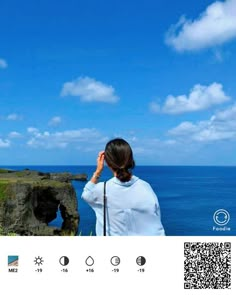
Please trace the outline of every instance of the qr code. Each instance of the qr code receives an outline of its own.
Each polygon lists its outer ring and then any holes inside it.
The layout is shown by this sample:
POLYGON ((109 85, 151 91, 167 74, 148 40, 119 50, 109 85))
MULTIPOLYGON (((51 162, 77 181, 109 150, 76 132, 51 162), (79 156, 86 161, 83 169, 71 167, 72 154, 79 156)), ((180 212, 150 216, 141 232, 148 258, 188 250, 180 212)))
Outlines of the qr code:
POLYGON ((231 289, 231 242, 219 243, 215 242, 213 243, 189 242, 184 242, 184 289, 231 289))

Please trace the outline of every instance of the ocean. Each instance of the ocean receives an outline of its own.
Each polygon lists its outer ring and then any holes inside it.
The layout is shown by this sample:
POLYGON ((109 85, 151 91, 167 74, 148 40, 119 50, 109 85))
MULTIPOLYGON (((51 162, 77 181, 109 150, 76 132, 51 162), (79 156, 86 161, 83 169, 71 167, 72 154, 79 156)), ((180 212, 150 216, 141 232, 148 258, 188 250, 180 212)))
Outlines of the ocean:
MULTIPOLYGON (((161 210, 162 222, 167 236, 236 236, 236 167, 198 166, 137 166, 133 172, 136 176, 150 183, 158 198, 161 210), (226 210, 227 214, 226 225, 217 224, 213 218, 215 212, 220 209, 226 210)), ((80 221, 78 235, 86 236, 91 235, 95 235, 95 214, 88 204, 81 199, 82 192, 85 182, 81 182, 73 181, 72 183, 76 191, 78 202, 78 209, 80 216, 80 221)), ((12 169, 21 170, 26 168, 33 169, 44 172, 59 172, 86 173, 89 179, 95 170, 95 166, 6 166, 12 169)), ((103 181, 112 177, 110 170, 105 166, 101 179, 103 181)), ((57 218, 50 223, 50 225, 61 227, 62 219, 58 211, 57 218)), ((225 215, 219 211, 219 221, 222 222, 225 215)))

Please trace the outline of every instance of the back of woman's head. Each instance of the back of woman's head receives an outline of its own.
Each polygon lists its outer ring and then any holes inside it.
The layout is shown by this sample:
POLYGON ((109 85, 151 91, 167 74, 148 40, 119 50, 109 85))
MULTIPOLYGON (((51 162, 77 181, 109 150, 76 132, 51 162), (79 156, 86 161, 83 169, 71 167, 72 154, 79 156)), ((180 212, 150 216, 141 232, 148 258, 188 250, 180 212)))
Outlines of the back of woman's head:
POLYGON ((134 168, 135 164, 131 147, 130 146, 125 140, 120 138, 116 138, 116 139, 111 140, 106 144, 105 151, 105 159, 108 166, 115 172, 116 172, 116 176, 121 182, 125 182, 130 180, 131 176, 132 176, 131 171, 134 168))

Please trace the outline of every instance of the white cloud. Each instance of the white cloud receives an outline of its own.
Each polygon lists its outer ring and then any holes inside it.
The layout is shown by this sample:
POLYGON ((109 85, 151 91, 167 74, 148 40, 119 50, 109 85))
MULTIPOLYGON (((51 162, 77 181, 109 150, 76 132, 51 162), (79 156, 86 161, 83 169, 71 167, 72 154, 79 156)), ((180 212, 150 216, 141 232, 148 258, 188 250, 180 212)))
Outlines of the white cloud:
POLYGON ((217 112, 216 115, 212 116, 211 120, 214 121, 228 121, 235 122, 236 120, 236 104, 227 109, 223 111, 217 112))
POLYGON ((4 69, 8 67, 8 65, 6 61, 7 60, 5 60, 1 58, 0 59, 0 69, 4 69))
POLYGON ((58 126, 62 121, 61 117, 57 116, 56 116, 52 118, 51 119, 48 124, 50 126, 58 126))
POLYGON ((10 147, 11 144, 9 140, 4 140, 0 138, 0 148, 6 148, 10 147))
POLYGON ((6 120, 7 120, 11 121, 22 120, 22 116, 15 113, 11 113, 13 114, 9 114, 6 118, 6 120))
POLYGON ((187 134, 191 134, 189 133, 196 132, 198 129, 198 127, 191 122, 187 121, 183 122, 176 127, 170 130, 169 133, 170 134, 176 136, 185 136, 187 134))
POLYGON ((92 145, 100 143, 104 143, 109 139, 103 136, 100 132, 95 129, 91 129, 87 128, 75 130, 69 130, 58 132, 51 133, 47 131, 41 132, 33 128, 29 128, 33 136, 30 139, 27 143, 31 147, 54 148, 64 148, 69 147, 80 144, 87 146, 88 144, 92 146, 92 145))
POLYGON ((204 86, 199 84, 195 85, 191 90, 188 96, 184 95, 180 95, 176 97, 172 95, 168 96, 163 106, 162 107, 153 101, 150 106, 150 107, 153 112, 161 112, 171 114, 179 114, 189 112, 193 112, 207 109, 213 106, 213 105, 217 105, 221 104, 230 100, 230 97, 225 94, 223 90, 223 86, 218 83, 213 83, 208 86, 204 86))
POLYGON ((6 116, 0 116, 0 120, 15 121, 24 119, 23 118, 23 116, 15 113, 12 113, 6 116))
POLYGON ((169 130, 168 134, 183 140, 188 140, 200 142, 207 142, 223 140, 236 140, 236 104, 231 106, 227 109, 223 111, 218 112, 208 120, 200 121, 195 123, 189 122, 183 122, 173 129, 169 130))
POLYGON ((193 51, 198 50, 209 47, 220 45, 236 37, 236 0, 227 0, 223 2, 217 1, 207 7, 205 11, 195 20, 189 20, 182 16, 177 24, 172 26, 169 30, 166 37, 166 43, 174 48, 178 51, 193 51))
POLYGON ((37 128, 33 127, 28 127, 27 130, 28 133, 37 134, 39 131, 37 128))
POLYGON ((18 138, 22 137, 21 133, 14 131, 13 131, 9 133, 8 136, 10 138, 18 138))
POLYGON ((163 151, 166 151, 173 148, 173 145, 177 145, 177 141, 174 139, 163 139, 153 136, 155 137, 149 136, 139 137, 133 134, 134 135, 125 135, 127 136, 120 135, 117 137, 119 137, 123 138, 129 142, 134 153, 134 158, 137 154, 140 156, 155 155, 155 160, 157 156, 158 153, 158 155, 162 154, 163 151))
POLYGON ((99 102, 114 103, 118 101, 119 97, 115 94, 115 90, 112 86, 108 85, 89 77, 81 77, 73 81, 64 83, 61 93, 61 96, 76 96, 80 97, 81 101, 87 102, 91 102, 95 101, 99 102))

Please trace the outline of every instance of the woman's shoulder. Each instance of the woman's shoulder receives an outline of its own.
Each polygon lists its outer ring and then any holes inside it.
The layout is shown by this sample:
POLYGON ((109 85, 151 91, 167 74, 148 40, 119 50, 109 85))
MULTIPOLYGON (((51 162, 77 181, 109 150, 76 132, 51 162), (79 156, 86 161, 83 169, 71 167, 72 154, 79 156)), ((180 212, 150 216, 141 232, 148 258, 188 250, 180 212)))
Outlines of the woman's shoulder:
POLYGON ((139 185, 150 189, 151 187, 151 185, 146 181, 140 178, 138 178, 137 184, 139 185))
MULTIPOLYGON (((137 186, 141 188, 142 187, 143 189, 152 190, 152 188, 150 184, 146 181, 134 175, 133 175, 130 181, 126 182, 122 182, 118 179, 115 177, 113 177, 106 181, 106 185, 110 187, 122 186, 129 187, 137 186)), ((100 191, 100 190, 104 188, 104 183, 105 183, 104 181, 96 184, 96 189, 100 191)))

